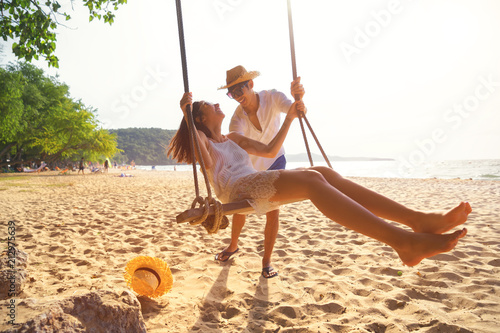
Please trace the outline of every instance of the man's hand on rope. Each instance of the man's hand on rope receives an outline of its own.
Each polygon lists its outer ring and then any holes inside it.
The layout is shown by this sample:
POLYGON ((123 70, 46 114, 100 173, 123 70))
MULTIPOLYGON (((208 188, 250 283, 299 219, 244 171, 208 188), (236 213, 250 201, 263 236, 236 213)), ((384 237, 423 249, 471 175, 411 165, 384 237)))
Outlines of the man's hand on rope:
POLYGON ((305 91, 303 85, 299 82, 301 81, 301 77, 297 77, 291 84, 291 93, 295 100, 301 100, 303 97, 305 93, 305 91))
POLYGON ((296 118, 301 116, 307 112, 307 110, 302 100, 300 100, 295 102, 291 105, 291 106, 287 114, 286 119, 292 120, 296 118))

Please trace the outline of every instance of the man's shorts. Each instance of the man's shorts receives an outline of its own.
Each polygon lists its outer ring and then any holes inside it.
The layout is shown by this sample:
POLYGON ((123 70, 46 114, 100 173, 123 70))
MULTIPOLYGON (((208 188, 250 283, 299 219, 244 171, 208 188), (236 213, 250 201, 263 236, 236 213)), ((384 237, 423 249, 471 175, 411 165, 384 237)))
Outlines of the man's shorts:
POLYGON ((286 165, 286 160, 285 155, 281 155, 267 170, 280 170, 285 169, 286 165))

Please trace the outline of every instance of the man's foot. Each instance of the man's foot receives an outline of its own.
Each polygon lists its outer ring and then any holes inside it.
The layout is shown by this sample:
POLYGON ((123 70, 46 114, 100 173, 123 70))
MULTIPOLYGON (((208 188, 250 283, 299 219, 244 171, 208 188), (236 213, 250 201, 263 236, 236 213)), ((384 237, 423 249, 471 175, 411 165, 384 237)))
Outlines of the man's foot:
POLYGON ((261 274, 263 277, 267 279, 272 278, 276 276, 278 276, 278 272, 274 270, 274 268, 270 266, 263 268, 261 274))
POLYGON ((404 245, 404 248, 399 249, 395 249, 403 263, 408 266, 414 266, 421 262, 423 259, 431 257, 438 254, 450 251, 457 245, 459 239, 464 237, 467 233, 467 229, 464 228, 453 233, 440 235, 425 233, 414 234, 410 241, 404 245))
POLYGON ((221 262, 225 262, 230 259, 232 255, 233 255, 239 251, 239 248, 235 249, 237 250, 231 252, 227 251, 227 249, 223 251, 215 256, 215 260, 221 262))
POLYGON ((444 213, 422 213, 416 221, 411 226, 415 232, 424 233, 441 234, 448 231, 461 224, 465 223, 472 209, 468 202, 461 202, 459 205, 444 213))

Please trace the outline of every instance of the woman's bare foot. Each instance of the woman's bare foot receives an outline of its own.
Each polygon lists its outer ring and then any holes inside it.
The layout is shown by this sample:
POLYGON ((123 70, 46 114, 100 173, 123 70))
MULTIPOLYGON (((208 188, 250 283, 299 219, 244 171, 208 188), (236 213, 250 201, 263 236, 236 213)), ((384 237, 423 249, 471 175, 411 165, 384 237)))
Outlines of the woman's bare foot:
POLYGON ((459 205, 446 212, 440 213, 420 213, 417 219, 410 225, 415 232, 422 233, 442 234, 465 222, 472 210, 470 204, 467 202, 461 202, 459 205))
POLYGON ((457 245, 459 239, 464 237, 467 233, 467 229, 465 228, 450 234, 439 235, 427 233, 414 233, 411 237, 410 242, 405 242, 403 246, 399 249, 395 249, 403 263, 408 266, 414 266, 421 262, 423 259, 431 257, 438 254, 450 251, 457 245))

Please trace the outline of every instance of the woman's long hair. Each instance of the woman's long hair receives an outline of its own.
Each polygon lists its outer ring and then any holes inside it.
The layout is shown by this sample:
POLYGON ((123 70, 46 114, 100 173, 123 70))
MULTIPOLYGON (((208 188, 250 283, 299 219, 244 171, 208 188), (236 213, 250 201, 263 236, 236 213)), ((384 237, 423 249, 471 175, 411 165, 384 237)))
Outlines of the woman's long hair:
MULTIPOLYGON (((193 156, 190 141, 190 135, 187 122, 184 116, 178 130, 174 136, 171 140, 168 147, 167 155, 173 158, 179 163, 183 163, 184 162, 190 164, 194 163, 192 156, 193 156)), ((201 122, 202 115, 201 106, 205 103, 202 101, 200 102, 194 102, 192 106, 192 113, 195 126, 197 130, 201 130, 209 138, 211 138, 211 133, 207 127, 201 122)))

